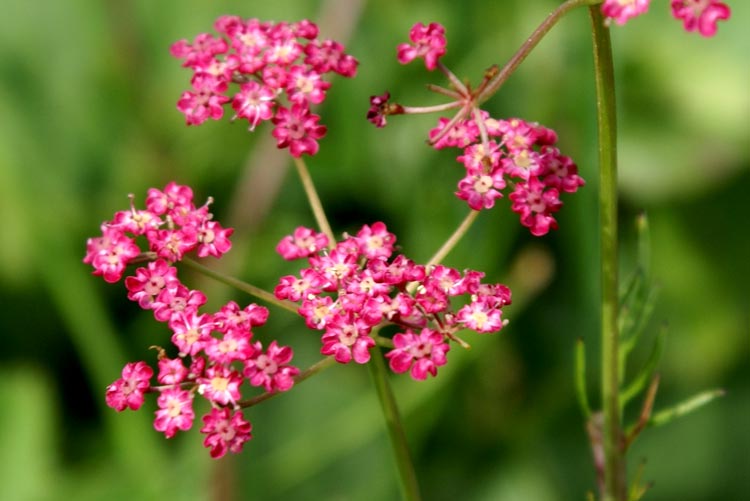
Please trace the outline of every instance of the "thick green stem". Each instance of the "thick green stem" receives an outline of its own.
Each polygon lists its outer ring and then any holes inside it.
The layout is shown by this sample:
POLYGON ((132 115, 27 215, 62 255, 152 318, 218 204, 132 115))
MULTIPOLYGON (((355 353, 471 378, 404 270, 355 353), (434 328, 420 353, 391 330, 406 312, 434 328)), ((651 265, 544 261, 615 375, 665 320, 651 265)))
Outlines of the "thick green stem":
POLYGON ((315 188, 308 170, 304 161, 300 158, 294 158, 294 162, 299 176, 301 180, 311 208, 319 228, 329 239, 329 248, 335 246, 336 240, 333 233, 324 211, 319 197, 315 188))
POLYGON ((379 350, 373 350, 372 358, 368 364, 386 422, 387 430, 392 447, 399 476, 402 498, 406 501, 416 501, 421 499, 417 479, 397 405, 388 380, 388 373, 382 356, 379 350))
POLYGON ((596 85, 599 147, 600 194, 599 199, 600 216, 602 309, 602 371, 601 390, 603 410, 604 480, 603 501, 625 501, 627 497, 625 463, 620 405, 619 335, 618 326, 618 252, 616 134, 616 115, 613 62, 610 35, 599 6, 590 6, 589 10, 592 27, 596 85))

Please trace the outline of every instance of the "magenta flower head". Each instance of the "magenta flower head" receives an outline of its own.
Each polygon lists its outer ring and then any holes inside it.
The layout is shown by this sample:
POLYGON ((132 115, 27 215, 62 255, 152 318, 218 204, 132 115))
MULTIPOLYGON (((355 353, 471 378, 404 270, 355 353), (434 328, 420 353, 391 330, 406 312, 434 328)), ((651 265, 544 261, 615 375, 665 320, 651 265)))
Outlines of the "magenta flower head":
POLYGON ((210 449, 210 454, 212 458, 219 458, 225 455, 227 451, 238 453, 242 450, 244 443, 252 438, 251 432, 253 427, 250 422, 244 420, 242 412, 238 410, 233 414, 229 407, 225 407, 220 409, 212 408, 209 414, 203 417, 204 426, 199 430, 206 435, 204 442, 204 446, 210 449))
POLYGON ((443 26, 437 23, 431 23, 426 26, 421 23, 416 23, 410 31, 409 38, 414 45, 406 44, 400 44, 397 48, 397 55, 398 61, 402 64, 406 64, 417 58, 424 58, 426 68, 431 71, 437 67, 438 61, 446 52, 447 41, 445 35, 445 30, 443 26))
POLYGON ((111 384, 107 387, 105 399, 108 406, 119 412, 127 408, 133 410, 137 410, 144 404, 144 394, 150 387, 150 379, 153 375, 153 370, 144 362, 140 361, 126 364, 122 371, 122 377, 111 384))
POLYGON ((429 374, 433 376, 437 375, 437 368, 447 363, 446 354, 451 347, 445 342, 444 336, 438 332, 425 328, 418 335, 409 330, 404 333, 396 334, 393 338, 395 349, 384 355, 390 359, 389 365, 395 373, 403 373, 409 371, 414 380, 425 380, 429 374))
POLYGON ((318 150, 317 140, 325 136, 326 128, 317 124, 319 117, 311 111, 311 106, 322 103, 331 84, 323 78, 331 72, 346 77, 355 77, 358 61, 346 52, 341 44, 331 40, 318 40, 318 27, 308 20, 292 23, 263 22, 253 18, 245 20, 236 16, 221 16, 213 26, 220 35, 201 34, 191 44, 186 40, 177 41, 171 48, 172 55, 183 61, 182 66, 192 70, 192 90, 183 92, 176 108, 185 115, 187 125, 199 125, 210 119, 217 120, 223 118, 225 105, 229 103, 235 112, 232 120, 247 120, 249 130, 253 131, 260 123, 271 121, 276 125, 273 133, 279 148, 288 148, 295 158, 303 154, 314 155, 318 150))
POLYGON ((649 6, 650 0, 605 0, 602 5, 601 9, 603 15, 607 18, 607 22, 613 21, 619 25, 623 25, 630 19, 646 13, 649 6))
POLYGON ((684 29, 689 32, 698 31, 703 37, 710 37, 716 34, 718 20, 729 20, 731 13, 730 8, 725 4, 716 0, 672 0, 671 5, 673 16, 677 19, 681 19, 684 25, 684 29))

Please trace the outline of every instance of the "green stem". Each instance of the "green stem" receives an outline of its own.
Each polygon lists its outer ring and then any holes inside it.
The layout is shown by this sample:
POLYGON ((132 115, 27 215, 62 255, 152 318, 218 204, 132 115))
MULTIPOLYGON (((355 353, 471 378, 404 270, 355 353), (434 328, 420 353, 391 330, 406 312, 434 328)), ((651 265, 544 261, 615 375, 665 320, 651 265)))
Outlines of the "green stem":
POLYGON ((326 216, 311 177, 304 161, 300 158, 293 158, 299 176, 301 180, 311 208, 319 228, 329 238, 329 248, 335 246, 336 240, 326 216))
POLYGON ((183 258, 180 262, 184 265, 216 280, 220 282, 235 288, 257 298, 297 314, 298 310, 298 305, 290 301, 280 300, 270 293, 258 287, 222 273, 207 267, 189 258, 183 258))
POLYGON ((368 364, 379 399, 385 420, 390 441, 392 446, 399 475, 402 498, 406 501, 416 501, 421 499, 417 479, 397 405, 388 380, 388 375, 383 358, 379 350, 373 350, 372 358, 368 364))
POLYGON ((604 501, 625 501, 627 497, 625 463, 620 405, 619 335, 618 328, 618 248, 616 133, 616 116, 613 61, 609 30, 605 27, 602 13, 598 6, 589 6, 592 29, 598 117, 600 190, 599 203, 600 213, 602 312, 602 373, 601 390, 603 410, 604 478, 604 491, 602 497, 604 501))
POLYGON ((481 211, 471 210, 454 232, 435 254, 430 258, 427 264, 428 266, 442 262, 442 261, 463 237, 476 219, 480 212, 481 211))
POLYGON ((568 0, 562 4, 556 9, 544 20, 498 73, 488 83, 482 92, 476 97, 475 101, 480 104, 488 99, 494 94, 525 59, 541 40, 558 21, 566 14, 575 8, 582 6, 598 4, 602 3, 602 0, 568 0))
MULTIPOLYGON (((295 385, 300 383, 335 364, 335 358, 331 356, 325 358, 314 364, 294 377, 295 385)), ((244 408, 251 407, 271 398, 285 392, 266 392, 262 394, 246 400, 237 402, 237 406, 244 408)))

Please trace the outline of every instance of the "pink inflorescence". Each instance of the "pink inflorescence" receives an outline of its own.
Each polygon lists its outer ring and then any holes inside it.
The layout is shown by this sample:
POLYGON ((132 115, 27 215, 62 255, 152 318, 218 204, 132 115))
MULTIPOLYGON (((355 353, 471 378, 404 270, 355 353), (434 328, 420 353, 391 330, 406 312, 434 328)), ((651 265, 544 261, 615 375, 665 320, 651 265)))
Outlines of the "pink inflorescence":
MULTIPOLYGON (((711 37, 717 33, 717 21, 729 19, 731 14, 730 8, 724 3, 718 0, 671 0, 671 9, 673 17, 683 21, 684 29, 689 32, 698 31, 703 37, 711 37)), ((614 22, 619 25, 623 25, 631 19, 647 12, 651 0, 605 0, 602 4, 601 9, 607 23, 614 22)))
POLYGON ((376 343, 371 335, 385 325, 394 325, 400 331, 393 336, 394 349, 386 355, 394 372, 400 373, 409 371, 414 379, 425 379, 428 374, 435 375, 438 367, 445 364, 450 340, 457 340, 456 332, 467 329, 482 333, 498 332, 503 326, 502 307, 511 303, 511 292, 505 285, 481 283, 484 273, 468 270, 463 272, 440 265, 418 265, 401 254, 394 256, 395 237, 381 221, 366 225, 354 236, 348 236, 330 249, 323 249, 306 257, 310 267, 302 269, 299 275, 282 277, 275 291, 276 298, 300 302, 299 312, 310 329, 323 331, 321 354, 333 356, 339 363, 367 363, 370 359, 370 350, 376 343), (455 302, 464 303, 456 312, 455 302))
POLYGON ((154 428, 169 438, 192 427, 195 416, 192 403, 198 394, 210 402, 212 411, 203 418, 204 425, 201 431, 207 435, 204 444, 211 449, 211 457, 220 457, 227 451, 238 452, 249 438, 251 428, 240 410, 241 386, 246 382, 269 392, 286 391, 292 387, 299 370, 290 364, 293 354, 290 347, 278 346, 274 340, 265 350, 259 341, 253 342, 253 328, 264 325, 268 317, 268 309, 252 303, 243 308, 232 300, 213 313, 199 311, 208 299, 202 291, 190 289, 180 281, 173 263, 182 259, 185 254, 194 250, 199 257, 210 255, 218 257, 229 250, 232 230, 223 228, 211 218, 207 204, 197 209, 193 204, 193 193, 189 187, 170 183, 163 190, 149 189, 145 211, 133 208, 116 213, 112 221, 102 223, 102 236, 88 239, 85 261, 94 267, 94 273, 111 283, 120 280, 128 264, 147 260, 147 265, 135 269, 125 280, 129 298, 142 308, 151 311, 157 321, 166 323, 172 333, 171 340, 176 357, 170 358, 164 349, 159 349, 156 384, 151 383, 155 371, 143 361, 126 364, 120 378, 106 388, 106 403, 117 411, 140 408, 147 392, 158 392, 154 428), (145 239, 149 250, 142 253, 136 238, 145 239))
POLYGON ((617 25, 623 25, 630 20, 630 19, 646 13, 650 4, 650 0, 606 0, 602 3, 601 10, 608 22, 614 21, 617 25))
MULTIPOLYGON (((576 164, 556 147, 557 133, 539 124, 518 119, 497 120, 476 105, 494 73, 489 72, 480 86, 473 90, 463 84, 444 66, 440 66, 441 71, 451 79, 452 89, 436 88, 440 94, 454 97, 454 102, 427 108, 408 107, 389 102, 390 92, 371 97, 367 119, 379 128, 385 125, 387 115, 422 113, 453 108, 458 110, 453 118, 440 118, 436 127, 429 132, 430 143, 435 149, 458 148, 463 152, 456 158, 465 168, 465 176, 459 181, 455 195, 476 211, 493 208, 497 200, 502 197, 505 189, 509 187, 512 210, 518 214, 523 225, 529 228, 533 235, 541 236, 558 227, 553 214, 562 208, 561 193, 573 193, 586 183, 578 174, 576 164)), ((399 45, 399 61, 403 63, 418 57, 431 57, 428 67, 436 67, 437 58, 443 55, 445 46, 444 29, 435 22, 426 27, 419 22, 411 31, 410 38, 418 45, 407 52, 408 44, 399 45), (428 51, 427 46, 435 48, 434 54, 428 51)))
POLYGON ((399 63, 406 64, 416 59, 423 58, 427 69, 431 71, 436 68, 439 60, 446 52, 447 44, 444 27, 438 23, 432 23, 425 25, 421 23, 416 23, 410 31, 409 37, 412 44, 402 43, 397 48, 397 56, 399 63))
POLYGON ((198 125, 210 118, 216 120, 223 116, 225 104, 230 103, 234 111, 234 119, 246 119, 252 131, 260 122, 271 121, 274 125, 273 135, 279 148, 288 148, 292 156, 299 157, 303 154, 314 155, 318 150, 318 140, 326 134, 326 127, 318 123, 320 117, 311 112, 311 105, 322 103, 331 84, 323 78, 328 72, 352 78, 356 73, 358 61, 346 52, 339 42, 318 39, 318 27, 307 19, 296 23, 263 22, 256 19, 244 19, 234 16, 222 16, 213 25, 219 36, 205 33, 198 35, 192 43, 182 39, 171 46, 172 55, 183 61, 183 66, 193 69, 192 89, 183 93, 177 105, 178 110, 185 114, 187 125, 198 125), (236 84, 239 88, 230 92, 230 84, 236 84))
POLYGON ((698 31, 703 37, 710 37, 715 35, 717 31, 717 22, 720 20, 728 20, 731 15, 730 9, 725 3, 715 0, 672 0, 671 5, 672 14, 675 18, 683 21, 684 29, 689 32, 698 31))

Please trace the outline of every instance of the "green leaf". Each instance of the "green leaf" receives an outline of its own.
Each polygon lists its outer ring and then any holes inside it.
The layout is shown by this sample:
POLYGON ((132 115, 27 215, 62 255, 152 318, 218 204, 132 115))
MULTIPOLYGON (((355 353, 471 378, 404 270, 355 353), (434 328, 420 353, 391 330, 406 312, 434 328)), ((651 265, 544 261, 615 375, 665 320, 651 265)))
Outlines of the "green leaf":
POLYGON ((693 412, 714 400, 725 395, 725 390, 721 389, 715 389, 702 392, 674 406, 661 411, 653 415, 648 424, 651 426, 660 426, 668 423, 675 419, 693 412))
POLYGON ((621 391, 621 408, 625 407, 629 401, 642 392, 652 379, 657 365, 661 357, 665 342, 667 330, 664 326, 659 332, 655 340, 649 357, 641 370, 627 387, 621 391))

